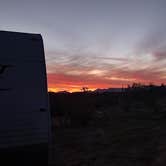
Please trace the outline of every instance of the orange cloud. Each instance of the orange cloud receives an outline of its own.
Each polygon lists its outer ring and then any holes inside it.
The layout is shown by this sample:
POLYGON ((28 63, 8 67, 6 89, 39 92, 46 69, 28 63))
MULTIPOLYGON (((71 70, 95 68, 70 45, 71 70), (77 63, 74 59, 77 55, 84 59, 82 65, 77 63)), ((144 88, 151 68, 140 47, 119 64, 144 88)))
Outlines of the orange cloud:
POLYGON ((99 75, 95 75, 96 72, 89 74, 71 75, 63 73, 48 73, 48 86, 50 91, 61 91, 63 90, 72 92, 75 91, 80 91, 82 87, 87 87, 91 90, 96 90, 94 89, 100 88, 121 87, 126 85, 131 84, 134 82, 140 82, 146 84, 152 83, 157 84, 165 83, 166 78, 163 74, 163 78, 160 71, 147 70, 131 71, 127 71, 119 69, 112 72, 112 74, 102 75, 104 76, 99 75))
POLYGON ((71 76, 63 74, 59 74, 53 73, 52 74, 48 74, 48 84, 49 90, 54 91, 60 91, 64 90, 72 92, 75 91, 80 91, 82 87, 87 87, 91 90, 96 90, 94 89, 101 88, 110 87, 110 84, 106 82, 105 84, 104 80, 98 78, 94 79, 90 78, 92 77, 87 78, 86 76, 71 76))
POLYGON ((72 92, 75 91, 80 91, 81 88, 85 86, 92 90, 99 88, 109 88, 127 86, 129 83, 130 85, 134 82, 139 82, 145 84, 153 83, 158 85, 162 83, 166 83, 166 66, 165 68, 166 61, 164 61, 165 53, 152 55, 154 54, 148 54, 148 57, 143 57, 139 56, 134 58, 126 59, 128 58, 115 58, 113 57, 109 58, 105 58, 101 56, 95 56, 87 55, 83 56, 82 54, 78 55, 73 54, 69 55, 64 52, 59 56, 55 56, 55 62, 54 58, 50 60, 47 66, 48 75, 48 89, 51 91, 68 91, 72 92), (163 61, 157 61, 152 57, 159 57, 163 61))

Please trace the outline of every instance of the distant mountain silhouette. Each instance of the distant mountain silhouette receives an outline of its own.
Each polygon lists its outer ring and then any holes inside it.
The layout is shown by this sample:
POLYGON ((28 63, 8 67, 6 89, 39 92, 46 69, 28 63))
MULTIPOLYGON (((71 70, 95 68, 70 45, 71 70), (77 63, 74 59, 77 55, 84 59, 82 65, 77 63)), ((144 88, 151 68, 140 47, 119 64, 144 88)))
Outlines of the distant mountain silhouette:
POLYGON ((63 94, 67 94, 71 92, 65 91, 58 91, 57 93, 63 94))
POLYGON ((124 90, 121 88, 109 88, 105 89, 97 89, 92 92, 99 93, 112 92, 122 92, 124 90))
MULTIPOLYGON (((72 93, 97 93, 101 94, 104 93, 120 93, 126 91, 131 91, 135 90, 134 91, 150 90, 154 89, 153 90, 155 89, 159 91, 161 91, 161 90, 166 88, 166 86, 163 84, 159 85, 161 86, 153 85, 145 85, 133 83, 133 85, 129 86, 126 88, 105 88, 101 89, 99 88, 93 91, 89 90, 87 91, 83 91, 73 92, 72 93)), ((65 91, 59 91, 57 92, 54 93, 64 94, 68 94, 71 93, 71 92, 65 91)))

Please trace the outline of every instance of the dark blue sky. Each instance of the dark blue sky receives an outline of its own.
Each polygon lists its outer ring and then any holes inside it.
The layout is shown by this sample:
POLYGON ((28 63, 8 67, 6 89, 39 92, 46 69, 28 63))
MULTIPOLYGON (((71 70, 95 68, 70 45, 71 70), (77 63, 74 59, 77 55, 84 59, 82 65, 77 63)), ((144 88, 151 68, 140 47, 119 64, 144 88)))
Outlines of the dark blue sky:
POLYGON ((84 85, 86 85, 92 88, 114 86, 119 86, 128 84, 134 81, 139 81, 145 83, 153 82, 158 83, 165 82, 166 78, 166 23, 165 19, 166 13, 166 0, 44 0, 25 0, 5 0, 0 2, 0 30, 6 30, 37 33, 43 34, 46 54, 47 69, 50 88, 61 87, 58 89, 77 89, 84 85), (66 85, 70 82, 70 88, 66 85))

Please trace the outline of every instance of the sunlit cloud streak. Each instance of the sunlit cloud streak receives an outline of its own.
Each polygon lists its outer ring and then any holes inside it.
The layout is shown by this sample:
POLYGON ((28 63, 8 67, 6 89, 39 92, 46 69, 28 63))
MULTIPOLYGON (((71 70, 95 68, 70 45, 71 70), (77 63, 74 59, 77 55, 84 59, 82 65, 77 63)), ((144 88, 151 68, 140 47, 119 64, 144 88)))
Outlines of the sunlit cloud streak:
MULTIPOLYGON (((98 55, 94 55, 84 54, 74 53, 63 52, 62 55, 64 56, 57 56, 56 51, 54 57, 50 62, 48 66, 48 81, 50 89, 59 90, 75 91, 81 89, 81 87, 86 86, 92 89, 101 88, 118 87, 122 87, 122 84, 126 86, 135 82, 140 82, 146 84, 153 83, 160 84, 165 82, 165 62, 157 62, 152 58, 150 63, 141 58, 135 59, 126 58, 106 57, 98 55)), ((151 57, 152 55, 148 55, 151 57)))

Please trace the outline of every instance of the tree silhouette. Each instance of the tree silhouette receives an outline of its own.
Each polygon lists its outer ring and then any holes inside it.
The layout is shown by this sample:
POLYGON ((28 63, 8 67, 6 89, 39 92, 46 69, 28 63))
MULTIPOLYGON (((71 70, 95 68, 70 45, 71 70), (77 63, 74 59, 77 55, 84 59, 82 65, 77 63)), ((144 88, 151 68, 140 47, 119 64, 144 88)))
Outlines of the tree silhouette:
POLYGON ((82 87, 81 90, 83 92, 88 92, 89 90, 89 88, 87 87, 82 87))

